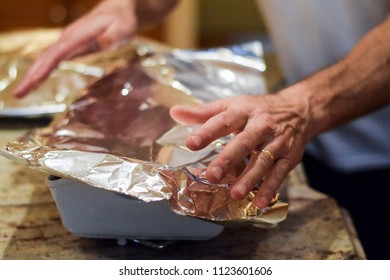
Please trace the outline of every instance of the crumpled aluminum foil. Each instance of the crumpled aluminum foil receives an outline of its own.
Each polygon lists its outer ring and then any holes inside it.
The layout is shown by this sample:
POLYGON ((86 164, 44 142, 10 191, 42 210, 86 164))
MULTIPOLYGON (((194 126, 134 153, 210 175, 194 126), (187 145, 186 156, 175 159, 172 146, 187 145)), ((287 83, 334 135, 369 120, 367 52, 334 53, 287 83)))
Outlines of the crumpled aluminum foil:
MULTIPOLYGON (((76 93, 81 89, 85 88, 87 85, 103 75, 101 69, 98 71, 91 69, 81 72, 69 61, 63 62, 43 84, 36 90, 25 98, 21 99, 16 99, 12 96, 12 92, 16 86, 20 83, 27 70, 31 67, 34 60, 39 53, 57 40, 60 34, 60 29, 35 29, 28 32, 24 31, 16 31, 0 34, 0 117, 37 117, 49 115, 64 111, 68 103, 74 99, 76 93)), ((91 67, 85 65, 84 70, 91 67)))
MULTIPOLYGON (((35 118, 33 117, 51 116, 66 110, 68 104, 77 96, 78 92, 110 72, 114 69, 126 63, 125 57, 134 50, 130 45, 116 52, 102 52, 72 59, 61 62, 57 69, 54 70, 48 79, 41 84, 36 90, 22 99, 16 99, 12 96, 12 92, 21 81, 26 72, 32 65, 36 57, 45 49, 55 42, 60 37, 61 29, 56 28, 50 29, 35 29, 6 32, 0 34, 0 118, 14 117, 35 118)), ((139 44, 139 51, 145 53, 149 52, 155 48, 163 49, 162 46, 143 39, 140 44, 136 39, 134 44, 139 44)))
POLYGON ((33 168, 61 177, 71 178, 96 187, 135 197, 147 202, 170 200, 171 210, 178 214, 218 221, 246 221, 258 226, 273 227, 286 218, 288 205, 276 199, 267 209, 258 209, 254 203, 254 190, 246 199, 239 201, 232 200, 228 191, 245 166, 244 162, 234 170, 219 184, 210 184, 203 176, 203 171, 230 138, 226 137, 217 141, 200 151, 189 151, 185 146, 185 139, 194 128, 175 123, 169 116, 169 108, 176 104, 197 104, 243 93, 256 94, 266 91, 265 84, 262 73, 265 69, 260 42, 255 42, 229 48, 212 49, 207 51, 167 50, 138 42, 113 53, 94 56, 95 62, 104 61, 100 66, 107 65, 112 68, 104 73, 109 73, 78 94, 66 111, 55 119, 49 127, 33 130, 19 139, 9 144, 0 151, 2 155, 33 168))

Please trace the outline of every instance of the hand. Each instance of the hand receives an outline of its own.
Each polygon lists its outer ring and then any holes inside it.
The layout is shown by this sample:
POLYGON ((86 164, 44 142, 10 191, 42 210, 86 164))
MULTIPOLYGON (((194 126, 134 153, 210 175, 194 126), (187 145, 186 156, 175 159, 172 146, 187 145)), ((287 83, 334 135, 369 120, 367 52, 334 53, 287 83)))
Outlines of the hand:
POLYGON ((246 168, 232 187, 231 192, 232 198, 238 200, 246 197, 256 184, 261 183, 261 186, 255 197, 255 203, 260 209, 269 205, 277 190, 289 172, 298 164, 302 157, 305 144, 308 140, 306 136, 308 113, 307 103, 292 98, 287 95, 281 93, 258 96, 244 95, 220 100, 207 104, 194 107, 188 107, 176 105, 170 111, 172 117, 178 121, 190 124, 203 124, 187 138, 186 144, 190 150, 198 150, 204 148, 214 140, 232 133, 235 135, 222 151, 209 165, 206 170, 206 178, 212 182, 219 182, 228 172, 233 167, 244 160, 248 155, 252 155, 246 168))
POLYGON ((20 98, 26 95, 48 77, 51 72, 62 60, 70 58, 80 54, 98 50, 100 49, 115 48, 133 36, 137 29, 137 21, 135 13, 134 1, 118 0, 120 1, 111 0, 107 1, 103 1, 90 12, 72 24, 65 28, 59 40, 42 54, 28 71, 20 85, 14 91, 14 96, 20 98))

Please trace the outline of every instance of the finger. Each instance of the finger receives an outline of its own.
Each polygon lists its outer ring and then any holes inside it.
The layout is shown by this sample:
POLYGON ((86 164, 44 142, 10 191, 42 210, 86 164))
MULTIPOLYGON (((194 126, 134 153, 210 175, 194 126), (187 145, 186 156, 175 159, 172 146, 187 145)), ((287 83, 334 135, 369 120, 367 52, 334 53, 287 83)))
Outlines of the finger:
POLYGON ((217 182, 221 180, 229 171, 233 167, 244 161, 245 158, 258 146, 262 146, 262 138, 258 136, 262 134, 262 130, 256 127, 252 128, 246 127, 243 131, 236 135, 224 148, 215 159, 211 162, 206 170, 206 176, 209 181, 213 182, 217 182))
POLYGON ((213 102, 196 106, 189 106, 177 105, 173 106, 170 110, 170 114, 173 119, 179 122, 182 122, 188 124, 201 124, 205 122, 214 115, 218 114, 226 109, 226 100, 219 100, 213 102))
POLYGON ((214 116, 209 119, 189 136, 186 143, 188 147, 193 150, 201 149, 207 146, 213 141, 225 136, 240 129, 242 129, 247 121, 246 116, 232 110, 226 110, 214 116))
POLYGON ((17 88, 13 92, 14 96, 20 98, 28 94, 32 90, 37 87, 40 83, 48 77, 50 73, 58 64, 64 50, 61 48, 57 49, 51 48, 37 59, 29 70, 24 77, 22 81, 17 88))
POLYGON ((275 196, 277 190, 281 185, 291 169, 292 168, 289 160, 285 158, 282 158, 276 161, 271 170, 267 175, 259 190, 256 194, 255 201, 256 205, 261 209, 267 207, 275 196))
POLYGON ((73 56, 89 48, 90 44, 95 44, 96 33, 102 32, 102 23, 97 23, 96 20, 91 22, 87 27, 87 29, 81 25, 85 20, 78 22, 66 29, 58 41, 41 55, 26 74, 21 83, 13 92, 14 96, 20 98, 26 95, 48 77, 53 69, 63 60, 73 56))
POLYGON ((76 41, 71 44, 62 44, 62 41, 59 41, 39 57, 37 60, 29 70, 23 79, 21 83, 13 92, 14 96, 20 98, 26 95, 48 77, 53 69, 57 67, 57 66, 62 60, 71 55, 74 49, 73 48, 79 43, 76 41))
POLYGON ((236 183, 232 186, 231 193, 232 198, 239 200, 245 198, 253 188, 263 180, 263 178, 267 173, 273 164, 273 160, 267 155, 261 152, 259 152, 252 156, 247 166, 244 171, 241 175, 236 183))
POLYGON ((278 152, 279 156, 282 149, 283 143, 280 139, 270 138, 274 136, 274 129, 266 122, 262 122, 250 119, 244 129, 240 132, 230 141, 213 161, 209 165, 206 171, 207 179, 212 182, 219 182, 229 171, 233 167, 244 161, 247 156, 255 150, 261 151, 265 144, 272 139, 272 144, 268 144, 266 149, 262 152, 267 156, 270 157, 273 162, 275 158, 274 152, 278 152))

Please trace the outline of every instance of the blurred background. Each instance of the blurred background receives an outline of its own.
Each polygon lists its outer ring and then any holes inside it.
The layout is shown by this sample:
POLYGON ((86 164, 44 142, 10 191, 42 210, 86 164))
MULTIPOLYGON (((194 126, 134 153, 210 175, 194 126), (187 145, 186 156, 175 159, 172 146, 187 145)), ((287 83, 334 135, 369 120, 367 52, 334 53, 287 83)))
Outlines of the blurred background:
MULTIPOLYGON (((258 8, 254 0, 239 1, 233 0, 186 0, 181 2, 175 11, 161 24, 142 34, 160 41, 165 42, 175 47, 188 48, 201 48, 222 45, 226 45, 256 39, 267 41, 265 30, 258 8)), ((63 27, 76 19, 91 9, 100 0, 1 0, 0 19, 0 32, 37 27, 63 27)))

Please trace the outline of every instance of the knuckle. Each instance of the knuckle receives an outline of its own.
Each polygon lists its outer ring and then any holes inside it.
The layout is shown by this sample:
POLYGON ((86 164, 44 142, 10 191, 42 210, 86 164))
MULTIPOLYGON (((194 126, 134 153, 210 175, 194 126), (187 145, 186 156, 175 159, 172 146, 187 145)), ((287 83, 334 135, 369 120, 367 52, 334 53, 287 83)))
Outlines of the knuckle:
POLYGON ((231 168, 232 166, 233 160, 231 156, 229 155, 222 155, 222 154, 215 160, 215 164, 219 165, 220 166, 225 170, 227 170, 231 168))
POLYGON ((260 166, 265 167, 271 166, 272 164, 272 158, 271 160, 268 156, 260 154, 262 155, 260 156, 258 156, 256 160, 260 166))
POLYGON ((229 113, 225 111, 224 112, 220 114, 220 118, 221 128, 223 128, 225 130, 229 130, 232 126, 232 122, 230 117, 230 113, 229 113))
POLYGON ((258 127, 262 127, 265 131, 270 132, 276 131, 277 127, 274 117, 269 113, 263 113, 257 120, 258 127))
POLYGON ((204 126, 202 131, 200 131, 203 142, 207 142, 208 143, 214 140, 216 132, 208 127, 204 126))
POLYGON ((257 178, 256 178, 252 176, 247 176, 243 178, 242 178, 241 182, 243 186, 244 185, 248 192, 253 189, 253 188, 256 184, 257 182, 257 178))
POLYGON ((248 131, 244 131, 239 135, 241 136, 239 140, 239 144, 246 153, 250 153, 255 147, 255 142, 252 135, 248 131))

